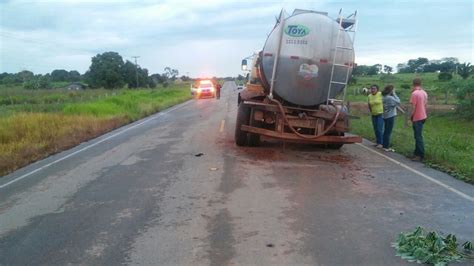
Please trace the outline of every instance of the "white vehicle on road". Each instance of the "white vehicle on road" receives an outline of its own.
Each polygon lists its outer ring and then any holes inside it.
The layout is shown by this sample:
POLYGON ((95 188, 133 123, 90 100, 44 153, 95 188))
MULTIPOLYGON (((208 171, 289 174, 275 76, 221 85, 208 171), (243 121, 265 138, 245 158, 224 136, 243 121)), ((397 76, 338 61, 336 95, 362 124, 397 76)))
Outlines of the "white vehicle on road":
POLYGON ((214 98, 216 95, 216 88, 212 81, 210 80, 202 80, 198 83, 197 87, 196 85, 192 85, 191 90, 191 94, 197 98, 206 97, 210 97, 214 98))

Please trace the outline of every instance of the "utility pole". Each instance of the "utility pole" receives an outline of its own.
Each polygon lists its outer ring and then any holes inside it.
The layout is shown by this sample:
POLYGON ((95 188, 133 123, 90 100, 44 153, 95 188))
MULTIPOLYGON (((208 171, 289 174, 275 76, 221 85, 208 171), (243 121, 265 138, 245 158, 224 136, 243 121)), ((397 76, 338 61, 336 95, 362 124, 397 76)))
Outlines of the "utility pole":
POLYGON ((138 88, 138 71, 137 58, 141 57, 139 56, 133 56, 131 57, 135 59, 136 73, 136 88, 138 88))

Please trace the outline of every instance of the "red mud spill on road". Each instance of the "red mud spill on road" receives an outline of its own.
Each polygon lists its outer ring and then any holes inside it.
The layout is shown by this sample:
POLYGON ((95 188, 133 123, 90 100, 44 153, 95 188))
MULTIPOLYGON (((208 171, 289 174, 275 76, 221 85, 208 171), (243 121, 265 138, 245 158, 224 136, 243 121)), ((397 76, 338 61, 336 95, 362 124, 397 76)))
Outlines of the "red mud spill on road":
MULTIPOLYGON (((237 147, 232 139, 224 138, 216 141, 225 151, 234 155, 236 159, 240 159, 251 165, 259 165, 263 167, 262 163, 270 164, 274 168, 280 171, 287 171, 298 167, 297 176, 293 176, 286 182, 280 179, 277 183, 288 188, 296 184, 307 183, 317 183, 319 178, 328 178, 335 179, 346 184, 345 188, 357 193, 361 193, 367 195, 374 195, 384 193, 381 188, 372 183, 376 177, 372 172, 359 163, 356 155, 345 153, 344 149, 338 150, 330 150, 312 145, 306 145, 287 143, 263 141, 261 146, 255 147, 237 147), (328 164, 328 167, 318 167, 317 172, 313 167, 308 168, 307 166, 313 164, 316 166, 322 164, 328 164), (277 162, 294 163, 294 167, 287 165, 271 164, 273 162, 277 162)), ((311 185, 305 188, 310 189, 311 185)), ((279 184, 272 184, 273 186, 279 184)))

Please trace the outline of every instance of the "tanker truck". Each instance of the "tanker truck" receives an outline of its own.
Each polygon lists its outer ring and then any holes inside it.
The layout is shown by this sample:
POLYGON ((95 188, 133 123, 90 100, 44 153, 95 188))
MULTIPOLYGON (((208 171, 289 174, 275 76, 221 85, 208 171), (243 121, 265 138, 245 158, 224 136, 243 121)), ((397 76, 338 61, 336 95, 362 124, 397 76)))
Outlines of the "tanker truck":
POLYGON ((349 128, 349 118, 348 109, 345 104, 345 89, 354 65, 354 57, 353 42, 356 30, 357 11, 346 17, 342 17, 342 8, 337 19, 332 19, 324 12, 296 9, 292 14, 286 17, 283 9, 280 14, 273 29, 266 39, 263 49, 242 61, 242 70, 247 71, 248 80, 246 86, 238 95, 238 107, 235 132, 235 141, 238 146, 257 146, 262 136, 293 142, 324 144, 328 147, 338 149, 345 144, 362 142, 361 136, 345 135, 349 128))

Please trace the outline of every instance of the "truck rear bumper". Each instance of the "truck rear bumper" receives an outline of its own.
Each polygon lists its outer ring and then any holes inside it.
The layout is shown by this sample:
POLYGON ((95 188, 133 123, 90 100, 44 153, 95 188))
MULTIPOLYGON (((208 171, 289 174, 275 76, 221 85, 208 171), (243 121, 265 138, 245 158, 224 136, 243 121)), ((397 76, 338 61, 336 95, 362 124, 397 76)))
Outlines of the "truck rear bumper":
POLYGON ((292 133, 278 132, 270 130, 254 127, 246 125, 242 125, 241 130, 248 132, 257 134, 272 138, 279 139, 287 141, 296 142, 312 143, 317 144, 332 144, 330 143, 338 144, 343 144, 362 143, 362 137, 353 135, 349 136, 336 136, 324 135, 317 138, 310 139, 304 138, 292 133))

